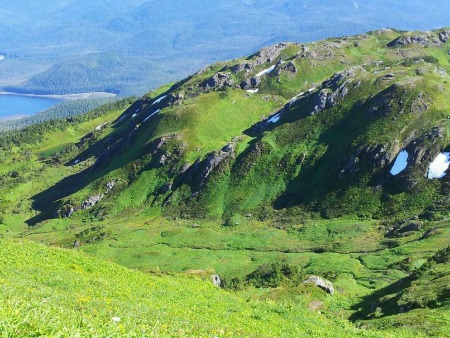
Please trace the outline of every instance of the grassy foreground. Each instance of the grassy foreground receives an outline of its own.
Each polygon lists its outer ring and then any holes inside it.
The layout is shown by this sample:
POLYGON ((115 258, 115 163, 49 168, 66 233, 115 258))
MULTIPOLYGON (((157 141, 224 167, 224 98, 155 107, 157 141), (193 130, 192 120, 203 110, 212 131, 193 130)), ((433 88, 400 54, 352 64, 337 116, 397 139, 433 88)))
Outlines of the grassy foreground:
POLYGON ((82 252, 51 248, 25 241, 0 240, 0 332, 2 337, 106 337, 189 336, 221 337, 230 336, 291 336, 338 337, 361 336, 376 337, 375 333, 354 328, 350 323, 342 319, 332 318, 310 310, 301 301, 297 303, 284 301, 277 302, 249 297, 244 298, 217 288, 210 282, 191 276, 174 276, 155 274, 146 274, 86 256, 82 252))

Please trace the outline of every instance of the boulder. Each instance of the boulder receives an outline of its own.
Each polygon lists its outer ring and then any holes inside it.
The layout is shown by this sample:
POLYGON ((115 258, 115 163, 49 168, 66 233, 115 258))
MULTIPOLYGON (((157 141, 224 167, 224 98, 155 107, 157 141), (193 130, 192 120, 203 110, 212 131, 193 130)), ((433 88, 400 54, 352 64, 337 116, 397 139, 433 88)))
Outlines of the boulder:
POLYGON ((220 287, 222 286, 222 283, 220 277, 217 275, 211 275, 210 277, 212 282, 215 286, 220 287))
POLYGON ((311 276, 303 282, 305 283, 303 284, 308 284, 310 283, 315 285, 326 291, 328 293, 332 295, 334 294, 334 288, 331 282, 326 280, 321 277, 317 276, 311 276))

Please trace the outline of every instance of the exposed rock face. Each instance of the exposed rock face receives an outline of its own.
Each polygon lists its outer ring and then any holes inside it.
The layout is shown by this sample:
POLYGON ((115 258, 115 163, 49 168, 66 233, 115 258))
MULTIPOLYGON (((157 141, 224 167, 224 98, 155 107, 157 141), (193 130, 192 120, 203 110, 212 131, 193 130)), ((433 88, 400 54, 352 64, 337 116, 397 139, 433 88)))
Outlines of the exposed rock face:
POLYGON ((88 209, 92 207, 98 202, 104 198, 104 194, 94 194, 84 201, 82 202, 81 207, 82 210, 88 209))
POLYGON ((215 74, 210 78, 204 81, 200 86, 206 90, 217 89, 221 89, 225 87, 230 87, 234 86, 234 82, 231 77, 231 75, 229 72, 225 73, 219 72, 215 74))
POLYGON ((328 293, 332 295, 334 294, 334 288, 331 282, 328 281, 318 276, 311 276, 306 280, 305 279, 304 284, 311 283, 319 287, 324 290, 328 293))
POLYGON ((280 54, 287 46, 288 45, 284 43, 280 43, 280 44, 272 46, 267 47, 262 49, 255 55, 256 57, 254 61, 256 65, 260 65, 266 63, 272 63, 280 54))
POLYGON ((383 145, 377 145, 375 146, 368 146, 357 150, 354 155, 351 156, 345 166, 339 174, 339 179, 343 181, 348 174, 353 173, 358 171, 360 162, 367 162, 371 164, 372 168, 377 169, 382 169, 388 165, 391 161, 391 156, 386 150, 383 145))
POLYGON ((264 48, 255 54, 254 54, 252 59, 244 63, 238 64, 230 67, 226 67, 221 70, 229 69, 231 72, 235 73, 243 71, 247 73, 251 72, 255 67, 267 63, 272 63, 288 45, 284 43, 280 43, 280 44, 264 48))
POLYGON ((213 170, 225 159, 229 157, 234 155, 235 147, 236 146, 234 142, 231 142, 224 147, 219 151, 214 152, 207 156, 203 169, 201 173, 201 176, 202 180, 203 180, 208 177, 213 170))
POLYGON ((177 93, 173 93, 168 96, 168 105, 181 105, 183 102, 185 98, 185 95, 183 91, 181 91, 177 93))
POLYGON ((403 35, 394 40, 387 45, 389 47, 396 47, 403 46, 411 44, 417 44, 425 46, 426 45, 440 46, 444 40, 441 39, 446 39, 446 33, 448 34, 448 32, 442 32, 438 38, 430 34, 424 33, 413 35, 403 35), (445 33, 441 36, 441 35, 442 33, 445 33))
POLYGON ((334 106, 348 94, 349 90, 349 86, 357 72, 366 72, 364 68, 359 66, 357 67, 352 67, 346 70, 337 73, 333 75, 330 79, 326 81, 322 84, 322 89, 316 95, 314 99, 314 107, 311 115, 318 113, 325 109, 330 108, 334 106))
POLYGON ((284 71, 296 74, 297 73, 297 69, 294 63, 295 62, 290 61, 286 63, 281 65, 279 68, 280 71, 284 71))
POLYGON ((244 90, 254 89, 258 87, 261 81, 262 80, 258 77, 253 77, 244 81, 240 84, 240 87, 244 90))
POLYGON ((217 275, 211 275, 210 277, 212 282, 215 286, 220 287, 222 286, 222 283, 220 277, 217 275))
POLYGON ((447 43, 450 39, 450 30, 446 30, 439 33, 439 40, 443 43, 447 43))
POLYGON ((431 163, 440 151, 440 147, 435 145, 442 139, 445 131, 443 127, 437 127, 439 126, 433 128, 411 144, 406 148, 409 154, 408 159, 408 166, 414 166, 419 165, 423 163, 431 163))

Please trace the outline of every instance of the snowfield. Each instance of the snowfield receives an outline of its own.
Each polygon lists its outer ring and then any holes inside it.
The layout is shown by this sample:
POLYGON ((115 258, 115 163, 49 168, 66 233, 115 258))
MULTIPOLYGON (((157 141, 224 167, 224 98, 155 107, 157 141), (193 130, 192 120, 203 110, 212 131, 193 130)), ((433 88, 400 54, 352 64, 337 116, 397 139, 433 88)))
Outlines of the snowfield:
POLYGON ((440 153, 429 166, 427 177, 430 179, 441 178, 445 176, 450 164, 450 152, 446 152, 444 153, 440 153))
POLYGON ((272 66, 256 74, 255 77, 259 77, 263 75, 269 74, 270 73, 275 69, 275 65, 272 66))

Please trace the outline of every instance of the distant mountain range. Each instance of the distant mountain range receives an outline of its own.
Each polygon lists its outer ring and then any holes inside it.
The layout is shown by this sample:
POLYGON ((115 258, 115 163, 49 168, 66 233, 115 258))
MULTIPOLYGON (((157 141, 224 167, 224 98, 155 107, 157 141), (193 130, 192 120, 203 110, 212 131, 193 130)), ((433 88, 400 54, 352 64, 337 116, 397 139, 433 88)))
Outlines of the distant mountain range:
POLYGON ((187 75, 208 64, 250 53, 264 46, 282 41, 307 42, 331 36, 340 36, 358 33, 383 27, 395 27, 401 29, 429 29, 448 25, 449 2, 442 0, 430 2, 401 0, 388 2, 379 0, 363 1, 352 0, 340 1, 281 0, 271 1, 231 0, 223 2, 175 0, 163 1, 135 0, 131 1, 103 0, 93 2, 85 0, 78 1, 68 0, 39 2, 27 0, 19 2, 5 2, 0 5, 0 54, 6 57, 0 63, 0 87, 19 92, 48 93, 58 93, 96 91, 109 91, 118 92, 122 95, 141 94, 154 87, 187 75))

